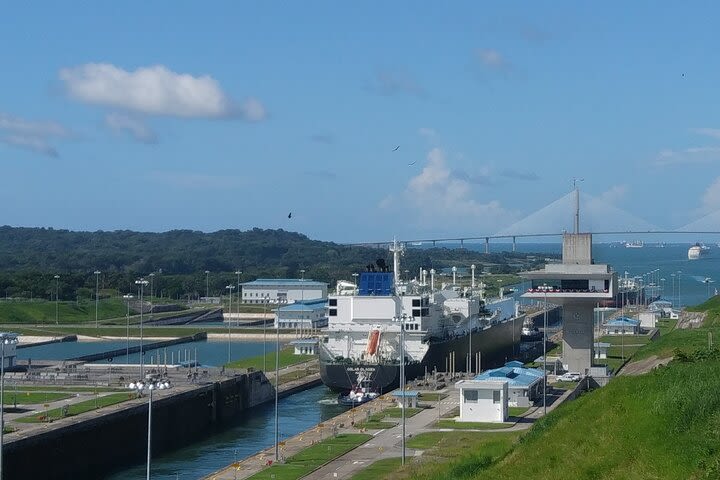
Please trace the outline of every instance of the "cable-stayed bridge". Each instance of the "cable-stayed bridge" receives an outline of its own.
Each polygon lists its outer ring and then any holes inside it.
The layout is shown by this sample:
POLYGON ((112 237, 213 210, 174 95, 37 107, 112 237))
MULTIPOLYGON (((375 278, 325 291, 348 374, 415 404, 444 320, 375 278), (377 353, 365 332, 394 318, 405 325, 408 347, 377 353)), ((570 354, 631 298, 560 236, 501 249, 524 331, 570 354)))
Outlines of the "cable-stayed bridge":
MULTIPOLYGON (((573 190, 557 200, 544 206, 511 225, 494 233, 464 235, 432 236, 402 239, 397 239, 400 244, 418 244, 459 243, 462 248, 465 243, 485 242, 485 252, 489 252, 489 245, 492 240, 508 240, 512 242, 512 250, 515 251, 517 239, 530 238, 561 237, 564 233, 575 231, 574 220, 577 216, 581 231, 598 235, 618 236, 647 235, 720 235, 720 211, 709 214, 680 228, 674 229, 660 228, 606 201, 600 197, 596 197, 573 190), (582 205, 582 215, 580 215, 579 205, 582 205)), ((348 244, 379 246, 389 245, 393 241, 368 241, 348 244)))

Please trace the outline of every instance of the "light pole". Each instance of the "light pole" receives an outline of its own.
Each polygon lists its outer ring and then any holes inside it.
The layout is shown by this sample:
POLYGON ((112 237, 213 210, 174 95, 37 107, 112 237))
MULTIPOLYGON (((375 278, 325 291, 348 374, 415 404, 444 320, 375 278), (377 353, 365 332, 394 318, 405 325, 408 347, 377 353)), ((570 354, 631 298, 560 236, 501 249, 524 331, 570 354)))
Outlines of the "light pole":
POLYGON ((150 294, 150 312, 152 315, 153 311, 153 307, 154 287, 154 278, 155 274, 154 272, 149 274, 150 280, 150 285, 151 289, 150 294))
POLYGON ((672 292, 671 301, 674 305, 675 303, 676 298, 675 287, 675 279, 676 275, 675 273, 671 273, 670 276, 671 276, 672 284, 672 292))
POLYGON ((123 296, 127 304, 126 323, 126 363, 129 364, 129 326, 130 302, 130 300, 135 297, 131 294, 127 294, 123 296))
MULTIPOLYGON (((228 318, 228 363, 232 362, 231 361, 231 317, 228 318)), ((230 299, 229 304, 229 314, 232 315, 232 301, 233 289, 236 287, 233 285, 228 285, 225 287, 229 292, 230 299)))
POLYGON ((665 278, 660 278, 660 297, 663 297, 664 295, 664 287, 666 280, 665 278))
POLYGON ((98 312, 99 302, 99 275, 102 273, 98 270, 97 269, 94 273, 96 277, 96 282, 95 303, 95 311, 96 329, 99 328, 98 312))
POLYGON ((206 280, 206 302, 209 301, 209 275, 210 271, 209 270, 205 270, 206 280))
MULTIPOLYGON (((280 352, 279 343, 279 318, 275 325, 276 331, 276 341, 275 364, 275 409, 274 413, 275 419, 275 463, 279 462, 279 350, 280 352)), ((280 307, 280 298, 278 301, 278 312, 280 307)))
POLYGON ((147 441, 146 479, 146 480, 150 480, 151 464, 151 442, 152 420, 152 412, 153 390, 161 390, 170 388, 170 382, 160 382, 162 381, 143 383, 141 380, 136 383, 130 383, 128 386, 129 389, 137 391, 141 395, 143 391, 149 391, 148 414, 147 441))
POLYGON ((682 309, 681 300, 681 296, 680 283, 682 271, 678 270, 677 273, 677 287, 678 303, 678 307, 680 311, 682 309))
POLYGON ((263 317, 263 372, 267 372, 266 365, 266 329, 267 321, 266 317, 269 300, 269 293, 265 295, 265 305, 263 317))
POLYGON ((144 375, 144 362, 143 339, 143 315, 144 307, 143 302, 144 288, 149 282, 143 278, 141 278, 137 280, 136 279, 135 284, 139 286, 140 290, 139 305, 140 303, 140 373, 141 379, 144 375))
POLYGON ((358 273, 352 273, 352 274, 354 281, 354 285, 356 291, 358 287, 357 280, 357 279, 359 275, 358 273))
POLYGON ((0 480, 2 480, 3 474, 3 461, 2 453, 4 429, 4 374, 5 352, 5 345, 16 344, 18 343, 17 334, 11 333, 0 333, 0 352, 1 350, 0 359, 0 480))
POLYGON ((238 314, 238 318, 240 315, 241 293, 240 284, 240 277, 243 272, 239 270, 237 270, 234 272, 237 276, 237 287, 238 295, 237 302, 238 314))
MULTIPOLYGON (((301 283, 300 287, 301 287, 301 304, 304 303, 304 286, 301 282, 304 282, 304 277, 305 271, 306 270, 302 269, 300 270, 301 276, 301 280, 300 278, 301 283)), ((305 319, 301 318, 300 325, 300 337, 303 338, 304 320, 305 319)), ((300 313, 301 317, 303 316, 302 312, 301 314, 300 313)))
POLYGON ((547 310, 547 292, 549 288, 545 283, 539 288, 544 294, 544 318, 543 341, 543 376, 544 374, 543 383, 543 415, 547 415, 547 359, 546 357, 547 353, 546 349, 547 345, 547 317, 548 319, 547 310))
POLYGON ((405 444, 406 434, 405 408, 407 405, 405 394, 405 355, 404 351, 405 333, 405 322, 408 316, 404 313, 400 316, 394 316, 392 320, 400 323, 400 384, 402 403, 401 413, 402 423, 402 437, 401 442, 402 446, 401 465, 405 466, 406 452, 405 444))
POLYGON ((710 277, 706 277, 703 282, 706 284, 707 290, 707 297, 710 298, 710 283, 712 283, 714 282, 710 277))
POLYGON ((59 280, 60 276, 56 274, 55 276, 54 274, 54 278, 56 281, 56 300, 55 304, 56 308, 56 313, 55 317, 56 321, 56 325, 59 324, 59 306, 58 302, 59 288, 59 280))

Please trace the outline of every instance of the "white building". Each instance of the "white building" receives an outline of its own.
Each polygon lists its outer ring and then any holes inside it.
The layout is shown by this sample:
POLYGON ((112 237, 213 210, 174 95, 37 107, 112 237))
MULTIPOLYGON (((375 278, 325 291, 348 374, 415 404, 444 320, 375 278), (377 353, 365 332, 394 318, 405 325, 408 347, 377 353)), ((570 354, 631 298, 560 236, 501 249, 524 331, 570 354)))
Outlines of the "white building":
POLYGON ((318 355, 318 342, 317 338, 305 338, 291 341, 290 345, 294 346, 294 355, 318 355))
POLYGON ((288 329, 294 329, 307 330, 326 327, 328 325, 327 310, 327 301, 322 297, 317 299, 297 301, 288 305, 281 306, 275 310, 275 328, 288 329))
POLYGON ((657 320, 659 313, 653 312, 641 312, 639 315, 640 325, 641 327, 650 329, 656 327, 657 320))
POLYGON ((463 380, 456 383, 456 388, 460 388, 460 416, 459 421, 466 422, 503 422, 507 420, 508 416, 508 382, 504 380, 463 380))
POLYGON ((607 359, 607 353, 608 349, 612 346, 610 343, 602 342, 595 342, 594 345, 595 359, 607 359))
POLYGON ((3 358, 4 368, 8 369, 14 367, 17 363, 17 356, 16 351, 18 340, 18 334, 14 333, 10 333, 0 332, 0 341, 4 342, 3 349, 3 358))
POLYGON ((327 297, 327 284, 309 279, 258 279, 253 281, 241 284, 242 288, 242 302, 252 304, 262 304, 266 302, 271 304, 286 303, 290 303, 298 301, 315 299, 327 297))

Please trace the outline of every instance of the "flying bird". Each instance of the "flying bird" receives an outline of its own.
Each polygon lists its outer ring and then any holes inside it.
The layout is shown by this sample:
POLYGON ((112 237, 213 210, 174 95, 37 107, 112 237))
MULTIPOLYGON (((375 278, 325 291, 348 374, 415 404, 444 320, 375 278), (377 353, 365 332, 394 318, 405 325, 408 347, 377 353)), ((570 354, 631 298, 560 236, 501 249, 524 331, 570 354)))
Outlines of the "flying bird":
POLYGON ((397 146, 392 150, 393 152, 397 151, 400 147, 399 145, 397 146))
POLYGON ((408 164, 410 166, 411 166, 417 163, 417 160, 414 161, 408 164))
POLYGON ((290 219, 292 218, 292 212, 289 213, 287 218, 290 219))

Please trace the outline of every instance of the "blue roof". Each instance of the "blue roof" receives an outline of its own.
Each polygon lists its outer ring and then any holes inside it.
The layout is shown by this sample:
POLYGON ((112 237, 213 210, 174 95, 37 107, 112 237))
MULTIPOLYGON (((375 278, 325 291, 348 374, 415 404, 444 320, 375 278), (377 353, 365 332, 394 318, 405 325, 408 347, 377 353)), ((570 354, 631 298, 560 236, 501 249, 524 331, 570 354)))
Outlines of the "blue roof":
POLYGON ((312 311, 325 308, 327 301, 326 299, 314 299, 310 300, 298 301, 287 305, 277 308, 283 312, 292 311, 313 312, 312 311))
POLYGON ((273 286, 284 285, 301 286, 299 285, 308 286, 327 286, 327 283, 315 281, 311 279, 257 279, 251 282, 247 282, 240 284, 243 286, 273 286))
POLYGON ((611 326, 640 326, 640 321, 636 320, 626 317, 620 317, 606 323, 606 325, 611 326))
POLYGON ((393 396, 398 397, 415 397, 419 396, 419 391, 395 391, 394 393, 393 391, 393 396))
POLYGON ((543 378, 543 373, 540 369, 526 368, 517 365, 522 363, 517 361, 513 361, 505 364, 505 366, 499 368, 488 370, 475 377, 475 380, 496 380, 500 379, 508 381, 508 387, 528 387, 543 378))

